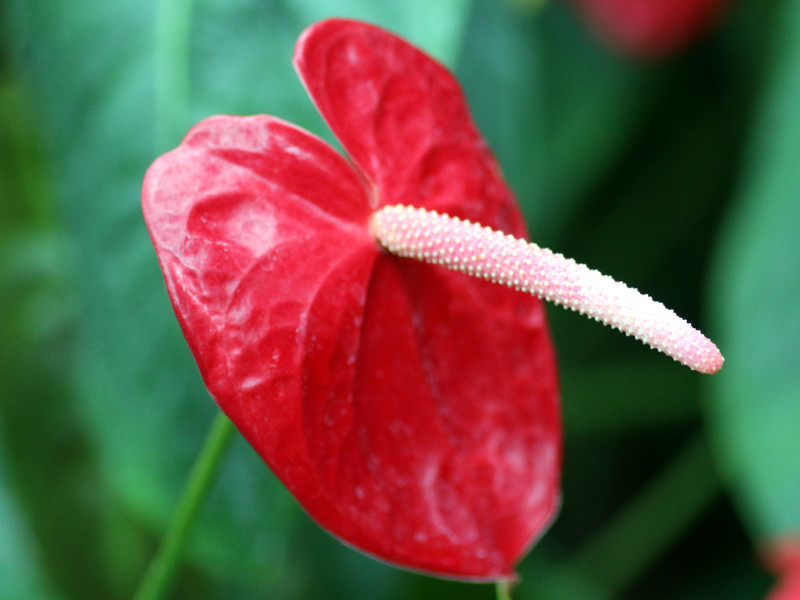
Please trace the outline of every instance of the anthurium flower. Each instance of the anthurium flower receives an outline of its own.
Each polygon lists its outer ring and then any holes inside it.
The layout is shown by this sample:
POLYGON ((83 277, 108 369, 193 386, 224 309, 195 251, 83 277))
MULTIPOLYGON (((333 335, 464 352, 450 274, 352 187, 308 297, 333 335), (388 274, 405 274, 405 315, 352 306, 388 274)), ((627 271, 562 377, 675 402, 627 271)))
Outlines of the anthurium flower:
POLYGON ((591 28, 612 46, 631 55, 645 57, 659 57, 673 53, 685 47, 707 30, 726 4, 726 0, 570 0, 584 17, 591 28))
POLYGON ((458 83, 445 68, 395 35, 363 23, 334 19, 313 25, 300 38, 293 61, 308 92, 347 153, 350 162, 312 134, 271 116, 209 118, 193 128, 178 148, 156 160, 145 177, 142 199, 144 213, 177 317, 211 395, 304 508, 323 527, 347 543, 397 565, 445 576, 487 580, 511 577, 517 561, 553 519, 559 501, 560 425, 556 364, 542 306, 532 291, 628 331, 696 368, 712 372, 722 364, 715 347, 664 307, 569 260, 519 240, 527 236, 522 216, 496 162, 473 123, 458 83))

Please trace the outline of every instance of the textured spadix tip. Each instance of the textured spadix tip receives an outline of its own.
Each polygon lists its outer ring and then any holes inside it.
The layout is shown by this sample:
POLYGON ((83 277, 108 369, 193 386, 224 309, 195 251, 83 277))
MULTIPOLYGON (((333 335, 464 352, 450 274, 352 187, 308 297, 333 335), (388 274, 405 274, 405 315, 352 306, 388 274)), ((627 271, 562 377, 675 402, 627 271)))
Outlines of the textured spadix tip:
POLYGON ((711 374, 721 369, 724 360, 716 346, 701 333, 662 304, 626 285, 561 255, 528 242, 474 223, 423 209, 401 205, 381 208, 372 215, 371 226, 374 235, 381 245, 393 254, 435 264, 517 289, 578 312, 621 331, 664 353, 696 371, 711 374))

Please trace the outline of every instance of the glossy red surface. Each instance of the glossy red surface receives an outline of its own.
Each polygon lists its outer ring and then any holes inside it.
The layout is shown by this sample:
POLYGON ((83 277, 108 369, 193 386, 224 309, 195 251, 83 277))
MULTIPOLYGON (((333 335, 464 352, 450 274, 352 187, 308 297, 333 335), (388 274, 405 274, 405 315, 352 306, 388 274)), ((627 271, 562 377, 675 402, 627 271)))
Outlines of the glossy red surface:
POLYGON ((310 515, 336 537, 376 557, 404 567, 450 577, 493 579, 511 576, 516 563, 553 519, 559 499, 560 423, 555 360, 543 309, 538 299, 461 274, 387 254, 378 246, 367 226, 374 208, 400 202, 446 212, 525 237, 523 218, 491 154, 473 124, 458 83, 442 66, 394 35, 362 23, 332 19, 310 27, 299 40, 294 61, 305 86, 354 164, 307 132, 273 117, 212 117, 195 126, 178 148, 158 159, 146 174, 142 198, 144 214, 177 316, 211 395, 310 515))

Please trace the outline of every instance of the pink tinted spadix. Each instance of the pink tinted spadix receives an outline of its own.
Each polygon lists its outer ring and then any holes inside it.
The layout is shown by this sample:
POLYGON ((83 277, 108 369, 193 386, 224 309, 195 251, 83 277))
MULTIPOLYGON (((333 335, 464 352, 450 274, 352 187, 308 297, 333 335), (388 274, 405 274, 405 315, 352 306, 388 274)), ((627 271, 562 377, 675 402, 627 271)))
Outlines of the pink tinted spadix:
POLYGON ((697 371, 710 374, 719 371, 724 360, 716 346, 688 323, 662 304, 611 278, 563 256, 528 242, 477 224, 422 209, 396 205, 381 209, 372 215, 372 229, 379 241, 392 253, 443 266, 526 292, 585 315, 630 335, 697 371))

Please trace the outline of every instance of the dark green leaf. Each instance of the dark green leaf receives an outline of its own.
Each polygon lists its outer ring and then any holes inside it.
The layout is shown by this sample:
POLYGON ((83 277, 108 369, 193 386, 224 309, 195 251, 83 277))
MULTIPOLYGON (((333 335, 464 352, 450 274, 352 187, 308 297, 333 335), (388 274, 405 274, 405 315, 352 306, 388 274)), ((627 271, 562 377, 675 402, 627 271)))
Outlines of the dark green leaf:
POLYGON ((771 79, 768 83, 750 148, 748 166, 742 189, 721 240, 717 260, 719 276, 711 289, 722 352, 727 357, 724 369, 711 383, 714 401, 709 406, 719 448, 720 461, 736 493, 740 508, 754 535, 764 537, 800 531, 800 368, 800 243, 800 167, 800 69, 800 38, 795 34, 800 26, 800 3, 789 2, 776 22, 780 24, 771 79))
MULTIPOLYGON (((0 593, 5 600, 54 600, 58 597, 47 583, 46 577, 36 554, 36 546, 30 533, 27 529, 9 488, 9 480, 5 466, 5 456, 0 454, 0 593)), ((0 449, 4 440, 0 439, 0 449)))

